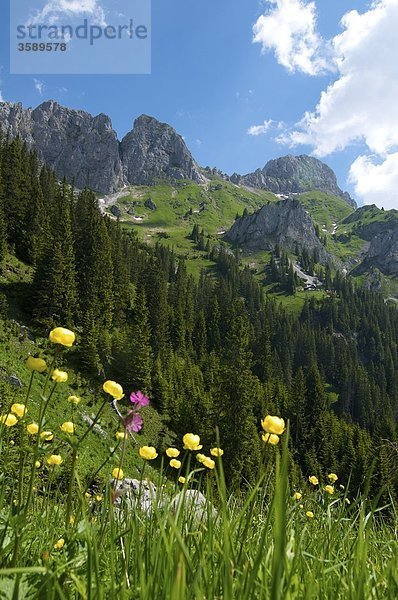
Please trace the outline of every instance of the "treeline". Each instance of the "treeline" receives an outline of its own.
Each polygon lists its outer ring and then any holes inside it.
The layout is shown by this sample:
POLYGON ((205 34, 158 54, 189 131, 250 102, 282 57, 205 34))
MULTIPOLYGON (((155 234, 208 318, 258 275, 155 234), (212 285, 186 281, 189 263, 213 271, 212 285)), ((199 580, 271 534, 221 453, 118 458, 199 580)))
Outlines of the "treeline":
POLYGON ((101 215, 95 195, 87 190, 77 193, 45 167, 39 168, 37 157, 17 139, 1 143, 0 223, 3 258, 7 248, 33 267, 35 275, 24 303, 34 325, 44 330, 61 324, 75 329, 79 335, 78 352, 79 368, 94 379, 105 376, 119 380, 127 390, 139 388, 149 394, 178 437, 188 431, 199 432, 205 444, 216 442, 216 427, 225 453, 226 476, 233 486, 253 481, 262 460, 263 445, 258 434, 260 418, 267 412, 290 418, 292 466, 305 474, 317 474, 329 469, 338 472, 343 482, 351 476, 353 485, 361 485, 375 458, 380 482, 398 490, 397 471, 385 440, 397 440, 398 376, 398 311, 386 305, 378 294, 355 289, 350 281, 337 276, 332 284, 338 298, 307 302, 299 319, 289 316, 271 299, 267 298, 249 270, 240 268, 236 256, 223 246, 211 249, 217 274, 202 274, 198 282, 188 275, 185 263, 160 244, 152 248, 139 242, 132 231, 123 231, 120 224, 101 215))

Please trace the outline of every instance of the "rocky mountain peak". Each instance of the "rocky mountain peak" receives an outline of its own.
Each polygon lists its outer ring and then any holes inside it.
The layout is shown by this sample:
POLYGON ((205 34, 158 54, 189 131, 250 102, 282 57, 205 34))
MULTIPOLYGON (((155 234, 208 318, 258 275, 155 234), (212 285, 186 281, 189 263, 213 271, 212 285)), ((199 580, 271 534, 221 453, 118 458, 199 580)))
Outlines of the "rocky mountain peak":
POLYGON ((182 138, 170 125, 160 122, 156 119, 147 115, 142 115, 135 120, 133 130, 124 137, 120 145, 121 157, 125 178, 130 182, 141 184, 153 179, 190 179, 200 183, 206 181, 182 138))
POLYGON ((258 169, 252 173, 242 176, 232 175, 231 180, 242 185, 268 190, 276 194, 281 194, 286 195, 316 190, 328 193, 344 198, 351 207, 356 208, 355 201, 350 197, 348 193, 341 190, 338 185, 336 176, 332 169, 321 161, 313 157, 306 155, 287 155, 267 162, 263 169, 258 169))

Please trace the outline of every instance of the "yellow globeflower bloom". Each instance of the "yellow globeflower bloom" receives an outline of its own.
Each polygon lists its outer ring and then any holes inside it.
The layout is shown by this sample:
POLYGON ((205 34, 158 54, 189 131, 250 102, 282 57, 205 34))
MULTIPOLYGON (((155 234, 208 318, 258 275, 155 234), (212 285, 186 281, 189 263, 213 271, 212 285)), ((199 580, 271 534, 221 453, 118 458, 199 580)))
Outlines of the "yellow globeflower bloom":
POLYGON ((36 468, 40 468, 41 464, 40 461, 36 460, 38 461, 35 461, 35 466, 36 468))
POLYGON ((278 435, 269 433, 265 433, 267 434, 262 434, 262 439, 264 443, 267 443, 272 445, 276 445, 279 443, 280 439, 278 435))
POLYGON ((266 433, 280 435, 285 431, 285 423, 284 419, 276 416, 267 415, 261 422, 262 427, 266 433))
POLYGON ((107 393, 111 395, 115 400, 121 400, 124 396, 124 394, 123 389, 121 385, 113 381, 109 380, 107 380, 103 385, 103 390, 107 393))
POLYGON ((95 497, 95 498, 97 502, 101 502, 103 500, 103 496, 101 494, 97 494, 95 497))
POLYGON ((200 437, 201 436, 190 433, 188 433, 183 436, 184 449, 194 451, 199 450, 203 447, 200 443, 200 437))
POLYGON ((178 482, 182 484, 185 484, 186 482, 186 478, 182 476, 181 475, 178 479, 178 482))
POLYGON ((62 345, 66 347, 71 347, 75 341, 75 334, 71 331, 65 328, 57 327, 50 332, 49 336, 49 340, 54 343, 62 345))
POLYGON ((68 401, 73 404, 76 405, 80 404, 81 398, 74 395, 72 395, 68 397, 68 401))
POLYGON ((50 431, 43 431, 42 433, 41 431, 40 437, 45 441, 52 441, 54 437, 54 434, 50 431))
POLYGON ((139 448, 139 453, 141 457, 142 458, 146 460, 154 460, 158 455, 158 454, 155 448, 150 446, 144 446, 139 448))
POLYGON ((17 424, 18 420, 15 415, 10 413, 10 414, 0 416, 0 422, 7 426, 7 427, 11 427, 17 424))
POLYGON ((203 463, 203 462, 206 458, 205 454, 199 453, 196 456, 196 460, 197 458, 198 462, 203 463))
POLYGON ((169 464, 172 468, 179 469, 181 468, 181 461, 180 461, 176 459, 171 459, 169 464))
POLYGON ((39 429, 39 428, 38 424, 34 423, 30 423, 26 428, 29 434, 31 435, 35 435, 38 433, 39 429))
POLYGON ((300 509, 304 509, 304 505, 302 504, 300 504, 299 507, 300 509))
POLYGON ((310 518, 314 518, 314 513, 311 511, 307 511, 306 514, 307 517, 310 518))
POLYGON ((24 404, 23 404, 16 403, 11 406, 11 412, 15 414, 18 418, 21 418, 26 414, 27 410, 24 404))
POLYGON ((52 380, 59 383, 63 383, 67 381, 68 379, 68 374, 65 372, 55 368, 52 374, 52 380))
POLYGON ((205 460, 202 461, 202 463, 206 468, 210 469, 214 469, 215 467, 215 461, 209 457, 205 457, 205 460))
POLYGON ((310 483, 315 486, 319 484, 319 480, 318 479, 316 476, 311 476, 308 478, 310 483))
POLYGON ((324 488, 325 491, 331 495, 334 493, 334 487, 331 485, 326 485, 324 488))
POLYGON ((36 371, 41 373, 45 371, 47 369, 47 365, 45 361, 45 360, 31 356, 29 356, 26 361, 25 363, 27 368, 32 371, 36 371))
POLYGON ((338 476, 334 473, 331 473, 327 476, 330 482, 334 483, 338 480, 338 476))
POLYGON ((128 433, 124 431, 118 431, 120 432, 116 432, 116 439, 121 440, 127 439, 128 437, 128 433))
POLYGON ((61 455, 51 455, 47 460, 47 462, 48 464, 53 466, 57 465, 61 465, 63 461, 61 455))
POLYGON ((115 479, 122 480, 124 477, 124 473, 122 469, 117 467, 113 469, 112 474, 113 478, 115 479))
POLYGON ((295 492, 293 496, 293 499, 298 500, 300 500, 302 498, 302 494, 299 492, 295 492))
POLYGON ((170 458, 176 458, 180 455, 180 451, 176 448, 171 447, 166 450, 166 455, 170 458))
POLYGON ((60 550, 61 549, 64 547, 65 541, 63 538, 60 538, 54 545, 54 549, 60 550))
POLYGON ((64 422, 60 427, 60 428, 64 433, 73 434, 74 432, 74 426, 73 422, 64 422))
POLYGON ((224 450, 220 448, 216 447, 215 447, 210 450, 211 455, 216 457, 220 457, 224 454, 224 450))

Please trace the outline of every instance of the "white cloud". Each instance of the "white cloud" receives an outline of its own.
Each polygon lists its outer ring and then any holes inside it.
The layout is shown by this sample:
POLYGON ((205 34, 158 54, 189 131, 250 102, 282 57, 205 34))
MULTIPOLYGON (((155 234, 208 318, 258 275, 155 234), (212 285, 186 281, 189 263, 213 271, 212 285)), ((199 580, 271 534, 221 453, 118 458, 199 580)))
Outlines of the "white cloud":
POLYGON ((4 102, 4 101, 1 90, 0 91, 0 102, 4 102))
POLYGON ((364 204, 370 204, 374 203, 381 207, 389 209, 398 207, 398 152, 389 154, 381 163, 374 162, 374 159, 368 156, 359 156, 351 166, 348 181, 353 184, 356 194, 363 200, 364 204))
POLYGON ((340 77, 323 92, 315 111, 306 113, 297 130, 290 134, 292 144, 307 143, 314 145, 316 154, 322 156, 344 148, 349 144, 356 141, 364 141, 372 152, 383 154, 398 146, 398 62, 395 58, 398 54, 398 38, 395 25, 398 21, 398 0, 379 0, 369 11, 361 15, 356 10, 346 14, 342 21, 346 31, 334 38, 333 44, 340 77))
POLYGON ((33 80, 35 89, 37 90, 40 95, 41 97, 43 93, 43 90, 45 86, 44 82, 34 78, 33 80))
POLYGON ((29 24, 40 24, 44 23, 53 24, 59 23, 60 19, 66 17, 70 18, 84 16, 90 16, 95 24, 102 26, 106 26, 105 13, 103 8, 98 0, 48 0, 42 10, 37 12, 33 17, 29 19, 29 24))
POLYGON ((198 138, 195 141, 195 143, 199 148, 202 144, 202 140, 198 138))
POLYGON ((262 124, 258 125, 254 125, 250 127, 247 131, 248 135, 255 136, 257 136, 265 134, 270 128, 273 123, 272 119, 268 120, 265 120, 262 124))
POLYGON ((357 195, 366 203, 376 202, 380 205, 398 207, 398 196, 395 191, 398 183, 398 109, 398 37, 396 31, 398 19, 398 0, 375 0, 368 11, 360 15, 356 10, 348 12, 341 21, 344 30, 330 42, 338 72, 338 78, 324 90, 314 111, 308 111, 292 130, 282 132, 276 141, 293 146, 303 144, 313 146, 315 155, 322 157, 350 146, 362 146, 361 155, 355 161, 350 169, 349 181, 354 185, 357 195), (368 156, 364 147, 368 148, 368 156))
POLYGON ((301 71, 309 75, 316 75, 335 68, 332 62, 328 57, 328 47, 316 31, 316 7, 315 2, 308 2, 304 0, 268 0, 268 4, 272 6, 267 12, 259 17, 253 28, 253 43, 261 43, 263 52, 274 50, 277 61, 291 72, 301 71))

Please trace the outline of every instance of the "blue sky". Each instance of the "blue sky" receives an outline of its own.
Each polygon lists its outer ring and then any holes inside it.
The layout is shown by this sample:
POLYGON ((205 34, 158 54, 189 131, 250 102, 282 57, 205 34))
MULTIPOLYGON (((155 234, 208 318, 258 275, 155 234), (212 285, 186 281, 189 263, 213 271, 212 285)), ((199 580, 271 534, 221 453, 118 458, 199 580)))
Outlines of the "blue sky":
MULTIPOLYGON (((371 197, 362 191, 372 167, 376 177, 387 160, 395 159, 395 140, 389 140, 378 147, 365 123, 360 124, 348 139, 337 138, 326 148, 318 141, 321 135, 328 139, 334 121, 329 114, 322 114, 314 126, 308 122, 297 128, 297 124, 307 112, 314 113, 322 92, 343 76, 339 70, 319 67, 324 59, 327 42, 346 29, 347 39, 342 52, 352 52, 352 39, 357 46, 355 23, 342 26, 339 21, 349 11, 355 10, 362 14, 370 10, 369 3, 362 0, 318 0, 316 4, 301 0, 276 0, 272 3, 255 0, 152 0, 152 71, 150 75, 9 75, 9 19, 7 2, 2 2, 0 12, 1 33, 0 37, 1 93, 5 101, 21 101, 25 106, 35 106, 45 99, 51 98, 71 107, 81 108, 93 114, 104 112, 110 116, 120 138, 131 129, 134 118, 145 112, 174 126, 184 137, 194 156, 201 165, 216 166, 228 173, 237 172, 246 173, 264 165, 267 160, 285 154, 315 153, 336 171, 340 185, 365 202, 378 201, 385 196, 375 193, 371 197), (267 32, 268 21, 264 21, 265 53, 261 43, 253 43, 253 27, 260 17, 273 15, 278 27, 284 11, 290 10, 290 5, 308 16, 309 4, 316 21, 316 41, 308 27, 308 18, 301 30, 295 33, 296 51, 303 39, 311 45, 310 66, 298 67, 293 48, 286 60, 278 56, 280 39, 268 39, 267 32), (265 122, 269 123, 262 134, 249 136, 248 129, 265 122), (351 184, 346 179, 354 162, 356 174, 351 173, 351 184), (274 138, 283 136, 285 143, 278 143, 274 138)), ((112 6, 112 0, 98 0, 105 12, 112 6)), ((398 0, 382 0, 395 10, 398 0)), ((362 63, 352 60, 353 70, 362 68, 362 63)))

